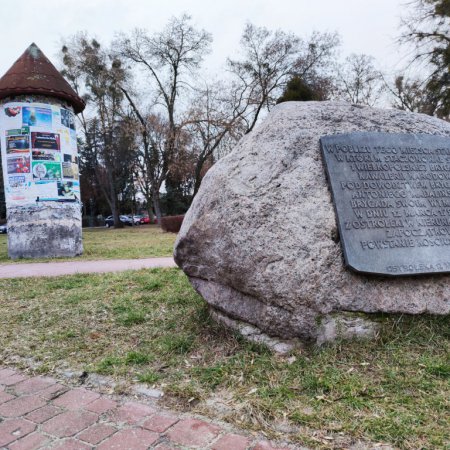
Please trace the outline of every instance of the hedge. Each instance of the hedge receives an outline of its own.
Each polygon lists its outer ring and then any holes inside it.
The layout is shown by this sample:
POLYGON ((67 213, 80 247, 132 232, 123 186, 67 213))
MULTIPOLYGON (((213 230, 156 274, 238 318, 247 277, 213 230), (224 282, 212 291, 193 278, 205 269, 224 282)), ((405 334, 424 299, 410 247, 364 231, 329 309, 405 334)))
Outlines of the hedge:
POLYGON ((166 216, 161 218, 161 226, 162 230, 167 232, 178 233, 181 227, 184 217, 184 215, 179 215, 175 216, 166 216))

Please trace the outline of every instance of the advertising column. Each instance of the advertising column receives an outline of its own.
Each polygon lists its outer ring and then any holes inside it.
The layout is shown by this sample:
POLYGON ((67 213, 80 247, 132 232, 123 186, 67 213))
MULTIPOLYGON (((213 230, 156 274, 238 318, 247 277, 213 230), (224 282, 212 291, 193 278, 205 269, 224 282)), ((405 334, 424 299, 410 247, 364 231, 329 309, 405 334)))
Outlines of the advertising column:
POLYGON ((10 102, 2 104, 0 112, 0 141, 6 204, 8 215, 9 251, 10 257, 43 257, 74 256, 82 252, 81 241, 81 209, 77 143, 75 125, 75 114, 69 109, 52 100, 52 104, 37 102, 10 102))
POLYGON ((0 79, 0 145, 7 215, 8 243, 8 254, 13 259, 22 258, 72 257, 82 253, 82 228, 80 190, 75 114, 82 113, 86 104, 78 95, 36 44, 32 43, 0 79))

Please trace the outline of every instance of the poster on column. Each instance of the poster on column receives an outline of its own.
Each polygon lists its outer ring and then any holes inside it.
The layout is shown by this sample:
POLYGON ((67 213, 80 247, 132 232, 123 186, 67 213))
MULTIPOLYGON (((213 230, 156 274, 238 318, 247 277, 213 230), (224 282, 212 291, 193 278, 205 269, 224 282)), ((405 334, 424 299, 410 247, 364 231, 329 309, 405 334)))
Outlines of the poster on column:
POLYGON ((0 110, 0 145, 6 201, 7 205, 23 205, 41 201, 80 202, 78 161, 79 161, 75 128, 75 116, 73 112, 59 105, 41 103, 11 102, 3 105, 0 110))

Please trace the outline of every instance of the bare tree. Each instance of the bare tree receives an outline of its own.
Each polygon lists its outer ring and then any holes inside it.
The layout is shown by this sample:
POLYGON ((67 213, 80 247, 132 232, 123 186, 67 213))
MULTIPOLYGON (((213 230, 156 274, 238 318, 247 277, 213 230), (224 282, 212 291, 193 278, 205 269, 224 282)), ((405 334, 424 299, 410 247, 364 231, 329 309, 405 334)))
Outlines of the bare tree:
POLYGON ((398 42, 410 47, 413 45, 413 54, 411 58, 411 64, 419 67, 430 104, 429 108, 432 114, 449 121, 450 108, 450 0, 415 0, 409 2, 409 15, 405 16, 402 21, 403 31, 398 42))
POLYGON ((335 76, 337 68, 337 50, 342 42, 338 33, 322 32, 314 31, 308 39, 301 42, 300 54, 294 64, 293 71, 294 76, 302 80, 315 94, 317 100, 325 100, 331 97, 333 93, 335 81, 335 76))
POLYGON ((436 71, 448 68, 448 47, 450 44, 450 6, 448 0, 413 0, 406 3, 409 7, 409 13, 402 18, 402 25, 403 31, 398 41, 409 46, 412 44, 415 47, 414 60, 424 60, 432 62, 436 71))
POLYGON ((303 40, 294 34, 284 32, 279 30, 274 32, 262 27, 258 27, 249 23, 245 28, 241 39, 242 59, 228 59, 228 69, 235 77, 235 89, 241 91, 241 116, 247 122, 246 132, 250 132, 256 124, 262 112, 270 110, 275 104, 286 84, 292 76, 299 76, 306 80, 318 82, 320 77, 326 73, 324 69, 332 58, 334 50, 339 44, 339 40, 336 34, 319 33, 315 31, 309 40, 303 40))
POLYGON ((352 54, 346 58, 344 63, 339 69, 337 77, 337 96, 346 100, 354 104, 360 104, 372 106, 378 101, 384 89, 383 78, 381 72, 374 67, 374 58, 364 54, 352 54))
POLYGON ((148 176, 148 183, 156 213, 159 220, 161 216, 159 204, 159 190, 162 184, 167 178, 172 164, 177 155, 178 147, 182 125, 179 98, 182 90, 190 90, 193 75, 198 69, 205 55, 209 52, 212 39, 210 34, 203 30, 197 30, 191 25, 189 16, 184 15, 179 18, 172 18, 162 32, 151 34, 144 30, 137 29, 129 36, 121 35, 115 45, 118 54, 137 67, 141 68, 145 77, 147 88, 154 94, 155 108, 158 113, 152 117, 160 117, 157 130, 150 128, 155 124, 155 120, 148 120, 144 111, 145 106, 139 105, 128 92, 125 94, 140 123, 143 149, 147 167, 142 176, 148 176), (161 141, 152 140, 150 136, 161 141), (156 165, 152 169, 149 164, 156 165), (161 133, 163 129, 165 134, 161 133))
POLYGON ((194 181, 193 196, 198 192, 202 179, 206 172, 214 163, 223 152, 225 144, 229 148, 231 140, 235 144, 245 131, 240 108, 240 100, 236 98, 235 91, 223 82, 207 85, 203 89, 198 89, 189 109, 186 114, 185 127, 191 137, 190 150, 193 157, 194 169, 193 177, 194 181))
POLYGON ((279 88, 283 86, 292 70, 294 63, 298 56, 300 44, 300 39, 292 33, 286 33, 280 30, 273 32, 264 27, 258 27, 249 23, 245 28, 241 40, 241 46, 244 57, 240 60, 227 59, 228 68, 237 78, 236 89, 241 89, 242 102, 240 106, 241 110, 241 115, 246 122, 246 133, 250 132, 256 124, 261 113, 265 109, 269 110, 275 103, 279 95, 279 88))
POLYGON ((396 76, 393 84, 386 83, 387 88, 391 94, 393 107, 398 109, 412 112, 416 112, 433 115, 437 107, 437 100, 433 98, 432 93, 427 88, 427 83, 418 79, 408 79, 403 75, 396 76))
POLYGON ((123 106, 123 94, 121 88, 129 75, 119 59, 111 56, 108 50, 102 48, 99 42, 94 39, 90 39, 84 34, 78 34, 68 41, 62 48, 62 58, 64 66, 63 74, 67 77, 77 91, 86 99, 92 116, 81 115, 81 120, 84 137, 84 143, 81 154, 95 165, 95 173, 98 180, 98 184, 108 202, 114 217, 115 227, 123 226, 119 219, 119 196, 120 188, 126 180, 130 161, 134 158, 131 146, 124 148, 124 142, 131 143, 131 137, 128 132, 130 120, 125 117, 123 106))
POLYGON ((153 218, 153 210, 156 215, 160 224, 162 215, 160 203, 160 189, 167 176, 169 169, 167 158, 165 145, 168 132, 168 127, 167 123, 163 117, 157 114, 150 113, 143 116, 135 106, 130 96, 129 101, 134 105, 133 111, 138 120, 137 132, 139 137, 139 146, 137 162, 137 179, 142 192, 146 199, 149 216, 153 218))

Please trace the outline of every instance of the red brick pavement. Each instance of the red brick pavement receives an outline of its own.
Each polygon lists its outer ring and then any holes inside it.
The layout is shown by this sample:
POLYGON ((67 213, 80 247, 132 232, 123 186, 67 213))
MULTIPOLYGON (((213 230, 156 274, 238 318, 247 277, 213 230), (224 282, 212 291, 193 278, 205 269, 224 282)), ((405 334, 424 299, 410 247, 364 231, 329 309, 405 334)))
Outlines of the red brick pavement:
POLYGON ((145 450, 150 449, 161 450, 192 449, 227 450, 284 450, 298 448, 291 445, 276 445, 267 441, 210 421, 159 409, 153 405, 117 398, 111 398, 88 389, 67 387, 51 378, 35 376, 29 377, 13 369, 0 367, 0 450, 27 450, 42 449, 81 450, 85 449, 114 450, 145 450))

